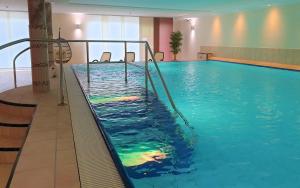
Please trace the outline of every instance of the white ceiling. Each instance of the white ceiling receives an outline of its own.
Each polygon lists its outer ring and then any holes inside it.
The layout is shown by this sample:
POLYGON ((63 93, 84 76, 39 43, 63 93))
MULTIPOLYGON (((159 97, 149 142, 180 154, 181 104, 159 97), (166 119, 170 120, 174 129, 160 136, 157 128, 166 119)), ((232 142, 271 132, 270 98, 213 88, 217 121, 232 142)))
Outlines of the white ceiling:
MULTIPOLYGON (((300 0, 187 0, 123 0, 47 0, 53 3, 53 11, 59 13, 78 13, 97 14, 120 15, 147 16, 179 17, 196 16, 204 14, 215 14, 229 12, 236 12, 244 10, 260 9, 270 5, 275 5, 279 6, 289 4, 300 4, 300 0)), ((27 7, 27 0, 0 0, 0 10, 11 10, 26 11, 27 7)))

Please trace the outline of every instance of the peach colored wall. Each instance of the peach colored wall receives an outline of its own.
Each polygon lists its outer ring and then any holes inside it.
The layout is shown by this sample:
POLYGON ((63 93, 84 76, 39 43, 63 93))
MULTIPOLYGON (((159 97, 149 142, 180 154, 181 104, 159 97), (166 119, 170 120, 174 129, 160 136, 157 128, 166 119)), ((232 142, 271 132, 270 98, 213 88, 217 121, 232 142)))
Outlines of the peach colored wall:
POLYGON ((166 61, 170 61, 173 59, 173 55, 172 55, 169 43, 170 41, 170 36, 173 31, 173 18, 154 18, 154 47, 155 51, 160 51, 164 52, 164 60, 166 61))
POLYGON ((183 44, 183 50, 180 56, 183 59, 191 60, 196 58, 196 54, 199 50, 200 46, 212 46, 235 47, 261 48, 290 49, 300 49, 300 24, 298 24, 300 19, 300 4, 294 5, 278 7, 274 6, 258 10, 211 16, 202 16, 193 20, 195 27, 195 34, 190 30, 191 22, 184 21, 183 19, 175 19, 174 24, 174 30, 179 30, 183 32, 184 39, 183 44))
MULTIPOLYGON (((82 14, 53 14, 52 18, 53 26, 53 36, 54 38, 58 38, 59 29, 61 26, 61 37, 67 39, 75 39, 73 40, 80 39, 84 39, 84 34, 83 36, 85 25, 85 16, 82 14), (80 29, 76 29, 75 23, 80 24, 82 24, 80 29)), ((70 43, 70 45, 72 49, 72 58, 70 62, 74 64, 77 64, 86 63, 86 49, 84 44, 82 43, 70 43)))
MULTIPOLYGON (((140 17, 139 21, 140 25, 140 40, 147 41, 148 41, 149 44, 152 50, 153 50, 154 38, 154 18, 152 17, 140 17)), ((145 50, 144 46, 141 45, 140 49, 141 55, 141 59, 144 60, 145 56, 144 50, 145 50)), ((147 56, 150 58, 150 55, 147 56)))
POLYGON ((183 19, 174 19, 174 21, 173 30, 182 32, 183 38, 182 44, 181 51, 178 55, 178 60, 196 60, 197 58, 197 51, 198 53, 201 42, 200 44, 200 38, 206 38, 207 32, 205 28, 204 24, 209 23, 207 20, 211 17, 198 17, 200 18, 195 18, 191 21, 187 21, 183 19), (193 31, 191 27, 192 25, 198 27, 193 31))

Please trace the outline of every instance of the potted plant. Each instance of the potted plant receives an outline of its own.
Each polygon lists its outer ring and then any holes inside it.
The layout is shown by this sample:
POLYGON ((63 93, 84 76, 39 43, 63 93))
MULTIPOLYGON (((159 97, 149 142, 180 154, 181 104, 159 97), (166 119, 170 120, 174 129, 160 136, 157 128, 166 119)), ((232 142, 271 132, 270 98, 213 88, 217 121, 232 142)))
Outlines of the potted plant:
POLYGON ((170 45, 171 51, 174 55, 174 61, 176 61, 177 54, 181 51, 182 42, 181 42, 183 38, 182 37, 182 33, 179 31, 175 32, 172 32, 170 36, 170 45))

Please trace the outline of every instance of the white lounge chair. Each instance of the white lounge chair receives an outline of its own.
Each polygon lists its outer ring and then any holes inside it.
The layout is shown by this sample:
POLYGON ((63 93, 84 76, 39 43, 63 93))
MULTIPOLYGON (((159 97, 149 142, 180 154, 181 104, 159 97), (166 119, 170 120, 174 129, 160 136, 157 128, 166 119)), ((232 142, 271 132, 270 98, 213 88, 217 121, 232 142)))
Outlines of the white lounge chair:
POLYGON ((101 58, 100 59, 100 63, 106 62, 110 62, 111 58, 111 52, 103 52, 101 58))
POLYGON ((127 52, 126 55, 127 55, 127 59, 126 59, 128 63, 132 63, 135 62, 135 52, 127 52))
POLYGON ((164 52, 155 52, 154 57, 155 61, 164 61, 164 52))

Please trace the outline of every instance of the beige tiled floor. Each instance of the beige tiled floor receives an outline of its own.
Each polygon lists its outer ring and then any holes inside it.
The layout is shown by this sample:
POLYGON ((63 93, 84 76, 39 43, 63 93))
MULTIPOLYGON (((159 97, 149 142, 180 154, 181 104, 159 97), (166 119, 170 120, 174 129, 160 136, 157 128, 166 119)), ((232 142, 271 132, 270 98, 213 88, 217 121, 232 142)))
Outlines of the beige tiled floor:
POLYGON ((58 106, 58 93, 57 78, 51 80, 51 91, 48 93, 36 94, 32 92, 31 86, 26 87, 22 87, 12 91, 8 91, 0 94, 0 99, 14 102, 25 103, 36 103, 38 104, 27 139, 24 146, 11 184, 11 188, 54 188, 52 187, 61 188, 75 188, 80 186, 76 157, 75 152, 69 107, 68 105, 62 106, 58 106))

